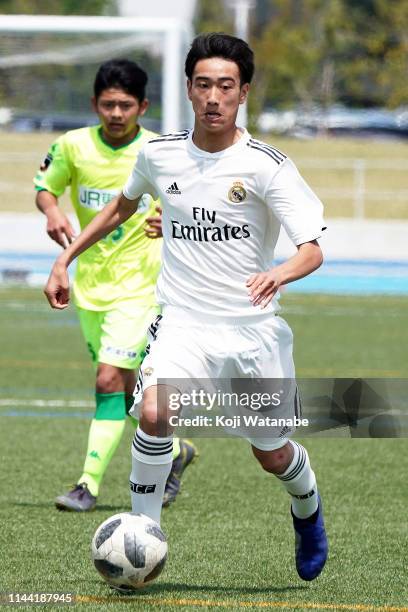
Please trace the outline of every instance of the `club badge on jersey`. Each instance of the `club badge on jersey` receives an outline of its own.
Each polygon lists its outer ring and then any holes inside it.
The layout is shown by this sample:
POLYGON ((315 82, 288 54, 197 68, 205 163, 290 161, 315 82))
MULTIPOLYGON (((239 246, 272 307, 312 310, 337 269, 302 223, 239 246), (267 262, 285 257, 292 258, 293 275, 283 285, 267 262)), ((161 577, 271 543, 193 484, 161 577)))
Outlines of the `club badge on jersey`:
POLYGON ((246 198, 247 194, 243 184, 241 181, 235 181, 230 189, 228 193, 228 197, 231 202, 235 203, 239 203, 243 202, 246 198))

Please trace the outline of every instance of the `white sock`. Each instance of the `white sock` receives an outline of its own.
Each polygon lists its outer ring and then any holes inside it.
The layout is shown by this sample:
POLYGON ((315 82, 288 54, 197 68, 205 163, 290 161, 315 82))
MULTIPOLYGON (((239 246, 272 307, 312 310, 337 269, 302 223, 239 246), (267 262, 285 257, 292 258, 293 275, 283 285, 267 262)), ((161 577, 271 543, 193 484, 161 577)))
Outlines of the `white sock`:
POLYGON ((315 475, 311 467, 307 451, 302 445, 289 439, 289 443, 293 446, 294 454, 292 462, 284 473, 277 475, 283 485, 292 497, 292 511, 295 516, 302 519, 310 517, 318 509, 318 502, 317 487, 315 475))
POLYGON ((143 432, 139 426, 136 431, 132 445, 132 469, 130 477, 132 512, 145 514, 160 524, 160 517, 163 498, 166 481, 171 470, 173 445, 172 436, 163 438, 149 435, 143 432))

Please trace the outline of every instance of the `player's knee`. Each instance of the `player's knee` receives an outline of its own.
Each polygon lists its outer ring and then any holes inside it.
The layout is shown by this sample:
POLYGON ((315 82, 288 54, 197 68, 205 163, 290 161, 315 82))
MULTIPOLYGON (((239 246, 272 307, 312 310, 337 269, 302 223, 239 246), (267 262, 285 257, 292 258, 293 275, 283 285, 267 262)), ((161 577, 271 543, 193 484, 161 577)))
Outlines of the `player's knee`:
POLYGON ((141 427, 144 432, 150 435, 157 435, 157 406, 150 403, 144 402, 141 412, 139 422, 141 427))
POLYGON ((145 433, 156 436, 162 432, 167 430, 168 426, 166 415, 157 409, 157 401, 144 399, 140 417, 140 426, 145 433))
POLYGON ((97 372, 96 383, 96 393, 113 393, 121 391, 123 388, 122 378, 119 372, 118 368, 114 368, 113 366, 108 368, 104 367, 99 367, 97 372))
POLYGON ((292 459, 293 451, 290 445, 288 444, 278 449, 269 451, 263 451, 253 446, 252 449, 254 455, 264 470, 270 473, 277 474, 282 474, 288 467, 292 459))

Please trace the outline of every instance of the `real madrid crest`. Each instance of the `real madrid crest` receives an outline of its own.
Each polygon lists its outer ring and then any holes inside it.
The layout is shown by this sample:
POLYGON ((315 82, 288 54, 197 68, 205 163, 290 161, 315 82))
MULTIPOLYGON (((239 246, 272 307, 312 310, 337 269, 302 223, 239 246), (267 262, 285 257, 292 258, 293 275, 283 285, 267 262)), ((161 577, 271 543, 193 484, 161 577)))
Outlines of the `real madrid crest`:
POLYGON ((238 181, 235 181, 230 189, 228 193, 228 197, 231 202, 235 203, 239 203, 243 202, 246 198, 247 193, 242 182, 238 181))
POLYGON ((154 370, 152 367, 148 367, 143 370, 143 374, 144 376, 148 376, 152 375, 152 374, 154 370))

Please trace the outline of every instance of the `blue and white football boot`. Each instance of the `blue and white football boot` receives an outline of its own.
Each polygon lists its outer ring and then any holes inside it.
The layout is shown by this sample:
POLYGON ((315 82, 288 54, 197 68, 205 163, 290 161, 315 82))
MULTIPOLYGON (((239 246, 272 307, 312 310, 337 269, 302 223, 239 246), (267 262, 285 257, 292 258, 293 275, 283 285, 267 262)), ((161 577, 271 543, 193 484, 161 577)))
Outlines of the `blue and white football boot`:
POLYGON ((322 571, 326 562, 328 554, 328 543, 326 535, 323 517, 322 504, 320 496, 318 498, 318 508, 315 514, 306 519, 300 519, 294 516, 292 511, 293 524, 295 531, 295 548, 296 568, 299 575, 303 580, 308 581, 314 580, 322 571))

